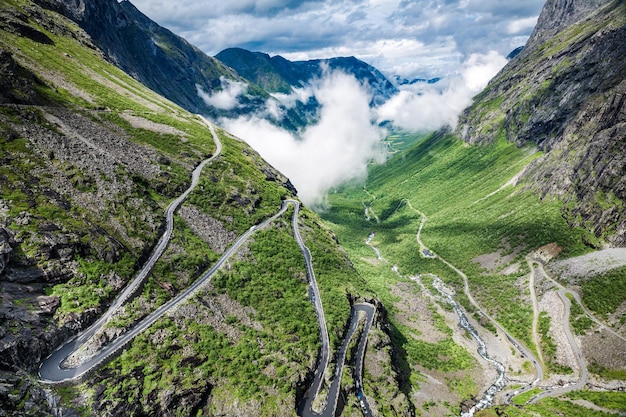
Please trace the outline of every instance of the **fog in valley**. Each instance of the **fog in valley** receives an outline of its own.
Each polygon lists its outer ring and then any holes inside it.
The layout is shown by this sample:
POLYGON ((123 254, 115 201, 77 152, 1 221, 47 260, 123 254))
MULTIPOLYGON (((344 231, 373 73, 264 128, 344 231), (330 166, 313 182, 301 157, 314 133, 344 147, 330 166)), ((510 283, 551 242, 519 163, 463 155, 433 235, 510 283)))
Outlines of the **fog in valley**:
MULTIPOLYGON (((427 132, 436 130, 447 125, 454 127, 461 111, 471 103, 472 99, 507 62, 505 58, 493 51, 487 54, 471 54, 456 73, 434 84, 420 83, 402 86, 401 91, 379 107, 369 107, 372 96, 366 85, 362 85, 352 76, 339 71, 324 70, 323 77, 312 82, 304 88, 296 89, 289 95, 280 94, 267 101, 264 110, 253 116, 242 116, 236 119, 224 118, 218 121, 221 126, 247 142, 271 164, 289 177, 297 189, 301 200, 309 206, 324 207, 327 190, 345 181, 366 178, 368 164, 372 161, 383 162, 386 156, 383 140, 389 132, 381 126, 383 122, 390 122, 395 128, 411 132, 427 132), (296 135, 270 123, 268 119, 280 119, 282 109, 277 104, 290 108, 298 102, 306 102, 311 96, 315 97, 321 106, 317 121, 296 135)), ((246 92, 242 84, 223 80, 223 89, 211 95, 199 89, 198 94, 210 105, 227 110, 235 109, 239 97, 246 92)))

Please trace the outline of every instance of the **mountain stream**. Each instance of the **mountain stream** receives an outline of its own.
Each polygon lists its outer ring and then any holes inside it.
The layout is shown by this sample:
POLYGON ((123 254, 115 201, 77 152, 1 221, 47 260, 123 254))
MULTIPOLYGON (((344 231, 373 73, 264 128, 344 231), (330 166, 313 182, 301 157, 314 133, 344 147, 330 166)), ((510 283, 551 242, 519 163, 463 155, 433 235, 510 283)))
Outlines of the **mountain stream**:
POLYGON ((486 345, 484 341, 469 322, 465 314, 458 304, 446 290, 443 283, 439 278, 435 278, 433 285, 442 296, 447 299, 448 303, 452 305, 459 318, 459 326, 465 330, 475 339, 478 344, 478 353, 483 359, 494 366, 497 372, 497 377, 495 381, 486 391, 480 400, 466 412, 461 412, 461 417, 473 417, 475 413, 492 405, 494 401, 496 394, 502 390, 505 386, 505 368, 503 364, 491 358, 487 351, 486 345))

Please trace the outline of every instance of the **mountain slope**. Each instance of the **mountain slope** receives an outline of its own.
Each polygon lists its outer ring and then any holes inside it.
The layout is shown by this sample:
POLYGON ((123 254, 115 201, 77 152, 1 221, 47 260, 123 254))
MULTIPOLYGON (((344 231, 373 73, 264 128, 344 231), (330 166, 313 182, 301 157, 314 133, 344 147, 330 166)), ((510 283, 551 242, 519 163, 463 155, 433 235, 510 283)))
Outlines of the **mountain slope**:
MULTIPOLYGON (((198 94, 198 88, 209 94, 226 88, 221 79, 248 83, 237 74, 217 60, 207 55, 183 39, 157 24, 144 15, 128 1, 107 0, 103 1, 87 0, 68 2, 57 0, 37 0, 38 4, 61 13, 75 22, 89 34, 93 41, 113 63, 145 85, 191 112, 214 116, 223 114, 220 110, 206 103, 198 94)), ((247 94, 241 96, 241 107, 236 111, 247 112, 264 103, 268 96, 263 90, 248 85, 247 94)))
MULTIPOLYGON (((402 362, 406 397, 418 415, 465 415, 492 388, 493 403, 476 416, 608 415, 609 397, 624 403, 626 319, 626 251, 624 237, 626 164, 624 35, 626 14, 624 2, 548 1, 531 40, 462 114, 456 131, 443 130, 421 138, 417 144, 381 165, 371 165, 366 183, 346 184, 329 193, 330 210, 322 215, 336 232, 354 264, 388 307, 395 357, 402 362), (462 358, 477 348, 452 328, 458 318, 444 298, 448 295, 461 304, 476 332, 485 338, 484 350, 493 353, 505 368, 506 386, 499 394, 495 382, 478 377, 493 373, 493 367, 480 362, 453 362, 449 357, 462 358), (462 348, 439 363, 445 341, 453 340, 462 348), (443 329, 442 320, 452 329, 442 335, 435 332, 443 329), (588 398, 592 404, 579 402, 575 398, 588 398), (618 249, 596 250, 610 244, 618 249)), ((375 386, 376 380, 367 378, 364 385, 375 386)))
POLYGON ((563 212, 572 226, 582 226, 590 232, 585 236, 586 243, 596 248, 606 244, 618 246, 626 245, 626 169, 626 100, 626 60, 626 4, 622 1, 599 1, 591 2, 551 0, 546 3, 536 28, 524 50, 499 73, 460 118, 457 133, 470 143, 484 144, 502 137, 519 145, 534 144, 547 155, 528 169, 524 176, 529 186, 541 193, 559 196, 566 203, 563 212))
MULTIPOLYGON (((287 213, 253 236, 211 283, 132 342, 117 359, 90 375, 82 384, 67 388, 43 386, 35 378, 39 363, 59 345, 97 320, 142 266, 164 230, 165 207, 187 189, 193 168, 217 150, 211 131, 201 119, 150 90, 110 63, 85 31, 61 15, 27 0, 0 0, 0 298, 0 411, 12 415, 54 415, 71 407, 85 415, 194 415, 198 413, 224 415, 292 415, 315 365, 319 343, 316 315, 309 298, 305 267, 287 213)), ((217 128, 223 148, 219 156, 203 169, 197 187, 174 216, 173 238, 132 300, 126 303, 73 361, 128 331, 131 326, 181 292, 217 260, 241 234, 280 211, 283 200, 296 194, 289 181, 243 142, 217 128)), ((338 345, 350 314, 350 302, 370 293, 328 231, 313 212, 303 209, 300 217, 301 233, 312 254, 325 307, 332 349, 338 345)))
POLYGON ((380 104, 397 92, 396 88, 385 76, 372 66, 353 57, 341 57, 303 61, 290 61, 278 55, 273 57, 261 52, 253 52, 238 48, 228 48, 217 54, 216 58, 233 68, 244 77, 252 81, 271 93, 290 93, 292 88, 301 88, 313 80, 322 76, 325 67, 331 70, 340 70, 353 76, 370 89, 373 96, 373 103, 380 104))

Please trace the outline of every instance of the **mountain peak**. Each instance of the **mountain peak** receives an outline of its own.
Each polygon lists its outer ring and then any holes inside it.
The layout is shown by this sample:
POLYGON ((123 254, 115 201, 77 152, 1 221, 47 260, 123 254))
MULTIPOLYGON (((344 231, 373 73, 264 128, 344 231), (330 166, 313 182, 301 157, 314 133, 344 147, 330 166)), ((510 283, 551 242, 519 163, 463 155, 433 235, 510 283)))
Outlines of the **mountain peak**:
POLYGON ((586 227, 592 231, 585 242, 592 247, 601 247, 607 243, 618 246, 626 244, 626 216, 616 205, 605 211, 605 202, 614 199, 626 201, 626 189, 623 168, 626 164, 624 141, 626 135, 625 102, 626 86, 626 3, 622 1, 593 0, 589 1, 549 0, 545 5, 537 26, 525 49, 499 73, 461 116, 457 132, 468 142, 481 144, 506 139, 520 146, 536 146, 547 155, 526 172, 526 180, 543 195, 555 195, 569 203, 563 215, 574 225, 586 227))
POLYGON ((353 56, 321 59, 314 59, 303 61, 290 61, 279 55, 271 57, 267 53, 249 51, 241 48, 227 48, 216 55, 217 59, 234 69, 239 74, 270 92, 289 93, 292 88, 301 87, 313 79, 321 77, 323 73, 323 65, 327 65, 332 70, 340 70, 352 75, 361 82, 367 83, 374 96, 374 102, 382 102, 398 91, 389 80, 373 66, 353 56))
POLYGON ((610 3, 619 3, 619 0, 547 0, 540 15, 536 26, 528 42, 528 46, 540 43, 555 35, 568 27, 587 18, 596 10, 610 3))

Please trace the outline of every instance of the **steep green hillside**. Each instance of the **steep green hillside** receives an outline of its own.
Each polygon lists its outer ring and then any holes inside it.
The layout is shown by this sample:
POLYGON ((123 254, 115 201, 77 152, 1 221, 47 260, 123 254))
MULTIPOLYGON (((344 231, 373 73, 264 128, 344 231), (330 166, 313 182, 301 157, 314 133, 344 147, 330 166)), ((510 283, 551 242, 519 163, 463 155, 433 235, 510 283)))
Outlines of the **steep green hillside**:
MULTIPOLYGON (((86 415, 186 415, 206 414, 255 415, 295 415, 295 404, 306 387, 318 355, 319 337, 316 315, 309 300, 304 261, 292 234, 290 211, 253 236, 229 262, 228 266, 206 287, 129 344, 125 352, 77 386, 63 388, 40 385, 35 377, 39 363, 63 342, 95 321, 138 271, 164 231, 164 208, 189 186, 192 169, 217 150, 206 122, 148 89, 109 62, 85 32, 63 16, 26 0, 1 0, 0 9, 0 295, 0 410, 11 415, 49 415, 74 409, 86 415)), ((282 201, 296 193, 289 181, 240 140, 216 128, 223 150, 203 169, 198 186, 174 216, 174 236, 146 281, 80 354, 110 342, 136 322, 184 290, 244 232, 280 211, 282 201)), ((337 348, 350 315, 350 299, 372 295, 315 213, 304 210, 300 215, 301 233, 311 251, 328 323, 332 350, 337 348)))
MULTIPOLYGON (((88 33, 95 44, 106 56, 109 60, 143 84, 189 111, 211 116, 224 115, 224 111, 205 103, 198 93, 198 87, 208 94, 223 90, 224 86, 222 79, 248 84, 240 76, 217 60, 209 56, 170 31, 160 26, 144 15, 130 1, 104 0, 83 0, 76 2, 69 2, 57 0, 36 0, 43 7, 60 12, 75 22, 88 33)), ((250 84, 245 94, 241 95, 241 112, 253 111, 269 97, 266 92, 250 84)))

